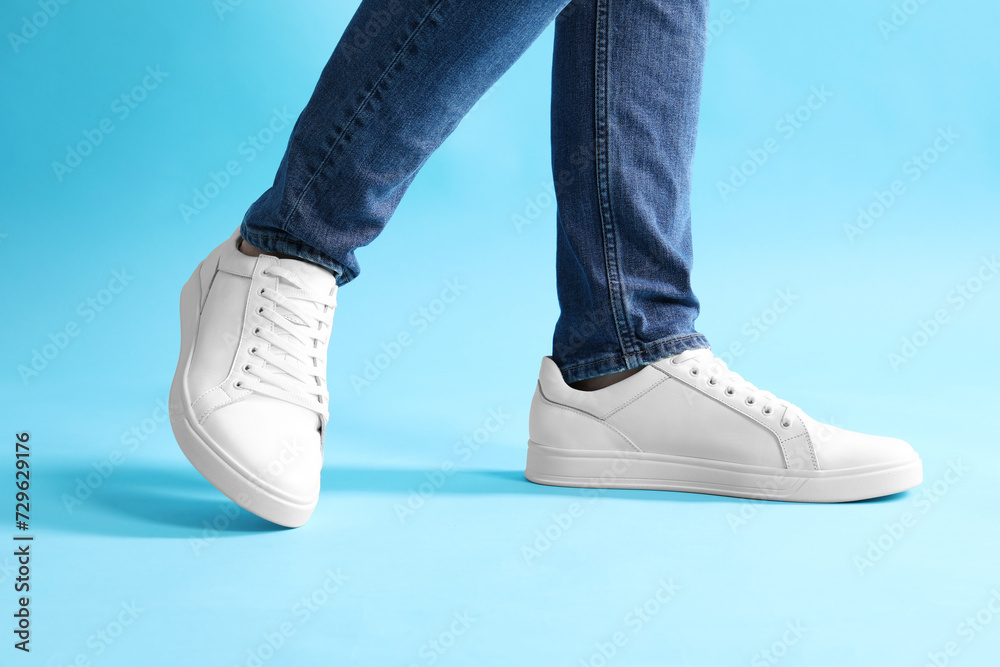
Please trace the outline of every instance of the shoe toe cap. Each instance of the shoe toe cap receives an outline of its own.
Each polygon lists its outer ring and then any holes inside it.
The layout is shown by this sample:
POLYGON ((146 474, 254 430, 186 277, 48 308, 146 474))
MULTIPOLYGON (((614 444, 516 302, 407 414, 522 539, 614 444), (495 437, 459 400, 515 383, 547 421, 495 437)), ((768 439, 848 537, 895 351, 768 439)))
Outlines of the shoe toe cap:
POLYGON ((251 399, 228 405, 215 411, 204 420, 203 427, 215 445, 238 471, 255 485, 290 502, 305 505, 316 501, 319 491, 323 455, 317 417, 302 408, 272 400, 260 401, 251 399))
POLYGON ((902 464, 916 460, 920 457, 909 444, 903 440, 896 438, 863 434, 825 425, 817 425, 817 429, 810 429, 813 443, 821 470, 843 469, 886 464, 902 464))

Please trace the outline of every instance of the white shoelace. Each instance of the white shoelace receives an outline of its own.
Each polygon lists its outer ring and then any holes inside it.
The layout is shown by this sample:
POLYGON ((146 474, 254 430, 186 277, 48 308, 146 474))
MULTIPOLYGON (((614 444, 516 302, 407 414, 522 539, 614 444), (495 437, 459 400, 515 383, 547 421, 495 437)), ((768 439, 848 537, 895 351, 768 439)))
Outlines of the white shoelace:
POLYGON ((707 376, 708 384, 712 386, 724 385, 724 393, 731 397, 744 393, 746 406, 760 405, 763 414, 770 415, 776 409, 782 409, 780 424, 784 429, 792 425, 792 418, 798 408, 792 404, 776 397, 773 393, 760 389, 729 368, 723 360, 717 357, 708 349, 700 349, 682 353, 671 358, 670 363, 677 365, 690 365, 690 374, 697 376, 704 372, 707 376))
POLYGON ((337 305, 335 296, 317 294, 306 289, 303 280, 292 270, 279 266, 272 266, 261 271, 265 275, 278 278, 285 288, 280 291, 267 288, 259 289, 258 295, 273 304, 272 308, 261 306, 256 313, 276 325, 272 331, 257 326, 251 333, 271 345, 267 348, 252 345, 249 352, 264 363, 246 365, 242 370, 259 378, 259 382, 247 389, 309 409, 320 415, 324 423, 328 417, 325 370, 327 349, 330 333, 326 318, 327 310, 337 305))

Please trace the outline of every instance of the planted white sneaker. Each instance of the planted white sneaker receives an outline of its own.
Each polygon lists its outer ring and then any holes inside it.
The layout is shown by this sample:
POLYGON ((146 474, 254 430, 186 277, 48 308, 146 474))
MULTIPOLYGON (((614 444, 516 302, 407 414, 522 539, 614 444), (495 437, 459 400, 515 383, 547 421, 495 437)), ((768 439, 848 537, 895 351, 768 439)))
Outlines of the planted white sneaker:
POLYGON ((326 380, 326 353, 338 290, 332 273, 311 263, 265 255, 250 257, 237 250, 240 238, 238 231, 200 264, 181 292, 181 351, 170 393, 170 420, 178 445, 197 470, 225 495, 245 509, 278 524, 293 527, 303 525, 312 514, 319 496, 323 438, 328 415, 326 380))
POLYGON ((657 489, 703 493, 744 498, 807 502, 846 502, 888 495, 912 488, 922 482, 922 463, 915 451, 903 440, 859 434, 816 422, 797 407, 751 385, 707 350, 694 350, 656 362, 626 379, 598 391, 578 391, 567 385, 552 358, 544 358, 530 413, 526 478, 540 484, 581 487, 657 489))

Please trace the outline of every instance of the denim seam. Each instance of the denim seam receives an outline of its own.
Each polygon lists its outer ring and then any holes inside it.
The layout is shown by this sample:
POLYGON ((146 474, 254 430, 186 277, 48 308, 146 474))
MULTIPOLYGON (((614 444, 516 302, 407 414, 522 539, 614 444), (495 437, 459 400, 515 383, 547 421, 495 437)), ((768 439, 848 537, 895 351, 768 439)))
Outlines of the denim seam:
POLYGON ((606 274, 608 282, 608 296, 620 349, 626 362, 634 353, 634 335, 629 335, 627 341, 623 329, 630 333, 625 313, 618 262, 615 226, 609 200, 610 192, 608 167, 609 159, 607 151, 608 104, 607 85, 609 60, 608 55, 608 32, 607 17, 609 0, 597 0, 595 24, 595 101, 595 160, 598 206, 600 212, 606 274))
POLYGON ((285 229, 291 217, 298 211, 303 199, 316 178, 326 165, 334 151, 341 143, 344 137, 358 118, 379 87, 402 57, 409 45, 427 22, 431 15, 435 13, 445 0, 437 0, 424 15, 399 47, 389 63, 380 75, 359 105, 342 130, 305 186, 289 212, 281 223, 285 229))
MULTIPOLYGON (((632 354, 641 354, 651 352, 660 347, 664 347, 672 343, 698 338, 706 340, 704 334, 691 334, 680 337, 668 339, 660 343, 653 344, 651 347, 636 351, 632 354)), ((619 355, 611 357, 605 357, 601 359, 581 364, 566 367, 562 369, 564 372, 611 361, 617 361, 626 359, 628 355, 619 355)))

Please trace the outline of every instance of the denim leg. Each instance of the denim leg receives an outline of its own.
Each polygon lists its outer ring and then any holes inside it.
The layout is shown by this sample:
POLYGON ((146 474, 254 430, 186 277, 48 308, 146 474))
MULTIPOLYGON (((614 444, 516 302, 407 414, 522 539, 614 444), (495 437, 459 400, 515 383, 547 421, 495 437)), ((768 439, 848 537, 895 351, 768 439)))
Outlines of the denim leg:
POLYGON ((311 98, 296 122, 272 187, 248 209, 240 233, 255 247, 313 261, 331 270, 341 285, 358 276, 359 269, 354 250, 371 242, 383 228, 421 166, 489 87, 508 69, 564 7, 568 0, 363 0, 327 64, 311 98))
POLYGON ((688 349, 708 347, 708 341, 693 328, 700 307, 690 285, 692 254, 689 198, 705 46, 707 0, 573 0, 556 19, 552 109, 553 167, 557 198, 557 284, 561 312, 553 338, 553 356, 568 382, 640 366, 688 349))

